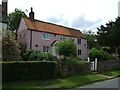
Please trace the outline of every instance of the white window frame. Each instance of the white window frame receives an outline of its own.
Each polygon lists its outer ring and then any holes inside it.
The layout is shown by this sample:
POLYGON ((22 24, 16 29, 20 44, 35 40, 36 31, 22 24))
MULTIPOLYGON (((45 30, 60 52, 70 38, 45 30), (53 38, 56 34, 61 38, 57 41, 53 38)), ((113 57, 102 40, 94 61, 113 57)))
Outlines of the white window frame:
POLYGON ((44 32, 42 34, 42 38, 45 40, 50 40, 50 33, 44 32))
POLYGON ((81 38, 77 38, 77 43, 80 44, 81 44, 81 40, 83 40, 81 38))
POLYGON ((80 56, 82 55, 82 50, 79 49, 77 52, 77 55, 80 56))
POLYGON ((42 51, 47 53, 50 49, 50 47, 48 46, 43 46, 42 51))
POLYGON ((65 36, 64 35, 60 35, 60 40, 64 40, 65 38, 65 36))

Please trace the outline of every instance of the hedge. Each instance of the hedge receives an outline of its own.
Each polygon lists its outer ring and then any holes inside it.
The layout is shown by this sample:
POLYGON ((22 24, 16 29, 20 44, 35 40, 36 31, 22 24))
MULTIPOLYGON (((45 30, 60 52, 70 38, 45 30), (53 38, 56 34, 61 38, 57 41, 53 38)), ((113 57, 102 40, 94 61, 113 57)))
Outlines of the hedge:
POLYGON ((44 62, 46 61, 32 62, 25 62, 21 61, 19 62, 7 62, 9 63, 3 62, 2 65, 2 78, 3 82, 5 81, 9 81, 24 80, 38 80, 50 78, 54 78, 56 75, 56 71, 55 73, 56 67, 56 62, 51 61, 47 62, 49 61, 44 62))

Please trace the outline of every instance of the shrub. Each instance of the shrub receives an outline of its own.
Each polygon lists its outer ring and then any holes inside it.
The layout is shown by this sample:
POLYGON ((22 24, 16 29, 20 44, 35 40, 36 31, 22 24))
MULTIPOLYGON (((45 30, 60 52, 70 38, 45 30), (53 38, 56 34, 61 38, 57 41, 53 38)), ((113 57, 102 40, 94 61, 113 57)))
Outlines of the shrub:
POLYGON ((91 61, 95 60, 96 57, 98 60, 106 60, 117 59, 117 57, 109 54, 109 53, 106 52, 102 50, 97 50, 96 48, 92 48, 89 52, 89 56, 91 61))
POLYGON ((15 39, 15 35, 10 33, 11 32, 7 30, 3 30, 2 43, 2 60, 5 61, 13 61, 17 60, 17 61, 21 59, 20 55, 19 46, 16 40, 15 39))
POLYGON ((56 46, 55 50, 57 54, 67 56, 67 57, 72 56, 76 56, 76 47, 75 43, 71 40, 62 40, 58 42, 56 46))
POLYGON ((9 81, 24 80, 39 80, 43 79, 54 78, 56 74, 55 69, 56 71, 56 63, 52 61, 43 61, 45 62, 41 61, 37 62, 33 61, 29 62, 31 61, 27 62, 28 61, 24 62, 23 61, 19 62, 14 62, 2 63, 2 72, 3 76, 2 74, 3 78, 2 77, 3 81, 9 81))
POLYGON ((21 59, 22 61, 25 57, 26 49, 26 45, 25 45, 21 43, 19 43, 19 46, 21 47, 19 47, 21 59))
POLYGON ((46 53, 44 53, 38 50, 30 50, 26 52, 25 55, 24 60, 26 61, 30 60, 31 61, 53 61, 53 57, 50 52, 46 53))

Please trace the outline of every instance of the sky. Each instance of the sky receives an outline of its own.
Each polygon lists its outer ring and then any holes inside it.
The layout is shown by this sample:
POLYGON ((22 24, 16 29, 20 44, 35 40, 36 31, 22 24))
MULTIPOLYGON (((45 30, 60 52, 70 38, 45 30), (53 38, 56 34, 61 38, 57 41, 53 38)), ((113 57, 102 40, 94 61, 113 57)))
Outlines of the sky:
POLYGON ((100 27, 100 25, 104 25, 108 22, 112 20, 113 21, 115 21, 115 17, 116 19, 118 16, 118 3, 120 0, 8 0, 8 13, 9 13, 13 12, 15 8, 21 9, 23 11, 28 15, 29 15, 30 9, 32 6, 35 13, 35 19, 41 20, 46 22, 50 22, 56 24, 68 27, 78 29, 81 31, 87 30, 91 30, 95 32, 97 31, 97 27, 100 27))

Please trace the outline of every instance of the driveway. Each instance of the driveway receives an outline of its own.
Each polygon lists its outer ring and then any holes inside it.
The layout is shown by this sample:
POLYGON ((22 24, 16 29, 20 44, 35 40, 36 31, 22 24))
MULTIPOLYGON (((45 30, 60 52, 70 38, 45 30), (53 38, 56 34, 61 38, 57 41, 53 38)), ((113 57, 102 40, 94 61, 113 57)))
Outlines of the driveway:
POLYGON ((71 90, 81 90, 83 88, 120 88, 120 78, 117 78, 109 80, 102 82, 100 82, 88 85, 80 87, 73 89, 71 90))

